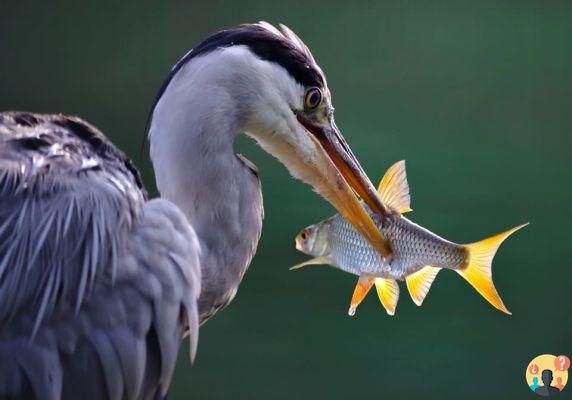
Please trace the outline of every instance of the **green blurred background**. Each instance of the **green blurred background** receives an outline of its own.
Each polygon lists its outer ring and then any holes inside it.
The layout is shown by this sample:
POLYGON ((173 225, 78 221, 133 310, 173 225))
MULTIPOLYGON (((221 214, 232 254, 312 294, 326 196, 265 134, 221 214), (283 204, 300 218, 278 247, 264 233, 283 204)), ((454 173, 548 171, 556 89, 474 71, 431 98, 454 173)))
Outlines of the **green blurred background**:
POLYGON ((197 361, 191 369, 184 345, 171 391, 171 399, 308 399, 312 398, 503 399, 536 398, 523 380, 527 364, 536 354, 572 354, 570 227, 571 216, 572 52, 572 1, 379 1, 366 3, 323 1, 246 2, 213 0, 188 2, 125 1, 113 3, 68 1, 11 2, 0 6, 0 108, 78 114, 102 129, 141 169, 148 188, 156 194, 148 156, 140 151, 146 116, 159 84, 178 58, 213 31, 241 23, 262 20, 290 25, 307 43, 328 77, 339 127, 375 183, 391 163, 406 158, 414 208, 411 219, 456 242, 472 242, 528 220, 532 224, 506 242, 495 260, 495 283, 514 316, 509 317, 490 307, 457 273, 441 272, 422 308, 415 307, 403 286, 396 317, 387 316, 372 293, 352 319, 346 313, 356 278, 323 266, 290 273, 288 267, 306 258, 294 249, 293 238, 301 228, 333 214, 333 209, 306 186, 291 179, 285 169, 244 137, 235 146, 259 166, 267 214, 258 252, 233 303, 202 327, 197 361))

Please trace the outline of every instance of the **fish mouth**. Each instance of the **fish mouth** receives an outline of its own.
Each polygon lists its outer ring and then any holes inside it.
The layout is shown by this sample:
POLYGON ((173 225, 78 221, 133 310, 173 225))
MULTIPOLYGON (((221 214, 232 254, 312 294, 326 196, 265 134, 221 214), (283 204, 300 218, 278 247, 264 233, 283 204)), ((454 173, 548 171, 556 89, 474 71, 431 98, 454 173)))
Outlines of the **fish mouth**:
POLYGON ((368 241, 382 256, 387 257, 391 255, 391 249, 366 209, 364 203, 373 211, 376 217, 383 221, 388 217, 388 213, 381 201, 375 188, 367 176, 334 122, 333 117, 329 117, 325 123, 318 122, 303 113, 298 113, 296 116, 299 122, 310 134, 316 145, 317 150, 316 159, 316 165, 324 182, 325 188, 317 189, 368 241))
POLYGON ((308 252, 305 245, 304 244, 304 239, 303 235, 307 235, 306 231, 308 230, 306 228, 300 232, 296 237, 295 242, 295 246, 297 250, 303 253, 308 254, 308 252))

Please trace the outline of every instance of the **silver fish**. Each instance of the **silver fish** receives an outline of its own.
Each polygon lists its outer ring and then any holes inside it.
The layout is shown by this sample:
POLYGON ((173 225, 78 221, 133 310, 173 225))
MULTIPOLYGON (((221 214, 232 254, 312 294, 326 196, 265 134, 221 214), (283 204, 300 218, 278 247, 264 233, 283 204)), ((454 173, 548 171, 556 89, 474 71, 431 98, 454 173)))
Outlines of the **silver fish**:
POLYGON ((379 229, 391 250, 391 255, 387 257, 380 255, 356 229, 339 214, 303 229, 296 238, 296 247, 299 251, 316 257, 291 268, 295 269, 314 264, 328 264, 342 270, 359 276, 349 309, 349 315, 354 315, 357 308, 374 284, 381 302, 389 315, 394 315, 399 296, 399 287, 396 280, 405 280, 410 294, 416 305, 420 306, 425 298, 438 272, 443 268, 454 270, 464 278, 488 301, 496 308, 506 313, 510 314, 497 292, 492 280, 491 264, 498 247, 510 235, 528 224, 523 224, 492 237, 472 244, 457 244, 440 237, 406 218, 401 214, 411 211, 409 190, 405 169, 405 161, 401 161, 391 166, 381 181, 378 191, 382 203, 389 211, 387 218, 380 221, 371 213, 372 219, 376 221, 379 229))

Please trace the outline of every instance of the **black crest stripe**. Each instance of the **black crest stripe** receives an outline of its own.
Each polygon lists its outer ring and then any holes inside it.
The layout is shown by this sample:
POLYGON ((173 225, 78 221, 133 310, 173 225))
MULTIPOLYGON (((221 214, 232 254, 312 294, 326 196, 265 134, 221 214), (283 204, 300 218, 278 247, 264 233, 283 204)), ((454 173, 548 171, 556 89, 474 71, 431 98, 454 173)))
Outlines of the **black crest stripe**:
POLYGON ((279 64, 289 72, 297 82, 306 87, 313 86, 323 87, 324 83, 322 75, 313 65, 307 55, 288 39, 268 30, 260 25, 252 24, 250 25, 242 25, 232 29, 224 30, 215 33, 206 39, 186 54, 173 68, 159 89, 151 110, 151 114, 173 78, 180 69, 195 57, 206 54, 216 49, 238 45, 248 46, 252 52, 262 59, 279 64))

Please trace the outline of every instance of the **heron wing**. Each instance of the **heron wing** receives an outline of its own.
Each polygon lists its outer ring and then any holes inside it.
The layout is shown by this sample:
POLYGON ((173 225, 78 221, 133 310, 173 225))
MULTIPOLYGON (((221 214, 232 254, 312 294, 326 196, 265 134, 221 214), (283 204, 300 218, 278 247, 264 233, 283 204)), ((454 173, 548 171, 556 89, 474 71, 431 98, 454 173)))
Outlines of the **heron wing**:
POLYGON ((111 144, 97 129, 77 118, 58 115, 40 115, 24 113, 0 113, 0 397, 75 398, 146 398, 155 394, 164 395, 169 385, 181 339, 186 329, 190 330, 194 352, 198 331, 197 300, 200 289, 199 246, 193 230, 175 205, 159 199, 148 202, 138 174, 128 158, 111 144))

